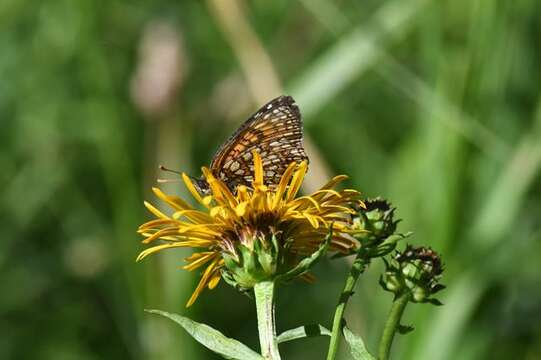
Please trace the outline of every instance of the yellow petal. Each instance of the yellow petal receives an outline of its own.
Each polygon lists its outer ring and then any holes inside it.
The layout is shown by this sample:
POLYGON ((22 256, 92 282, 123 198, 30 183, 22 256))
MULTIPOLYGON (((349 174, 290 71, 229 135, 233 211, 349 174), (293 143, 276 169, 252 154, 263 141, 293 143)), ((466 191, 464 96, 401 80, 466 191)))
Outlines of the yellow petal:
POLYGON ((219 255, 215 252, 205 252, 200 256, 196 259, 191 260, 189 264, 183 266, 183 269, 190 271, 194 271, 193 270, 198 268, 214 258, 219 255))
POLYGON ((214 241, 218 241, 219 237, 213 234, 209 234, 201 231, 187 231, 180 234, 178 235, 178 239, 180 239, 176 241, 208 241, 212 242, 214 241))
POLYGON ((151 204, 150 203, 145 201, 144 204, 147 209, 156 216, 163 219, 169 219, 169 217, 164 214, 156 208, 151 204))
POLYGON ((211 205, 213 199, 212 195, 208 195, 203 198, 203 202, 207 207, 211 205))
POLYGON ((142 243, 146 244, 151 242, 161 237, 165 236, 174 235, 178 234, 178 229, 174 228, 168 228, 157 231, 153 234, 142 241, 142 243))
POLYGON ((194 223, 198 224, 203 223, 212 223, 213 221, 212 217, 207 214, 207 213, 196 210, 182 210, 174 213, 173 216, 174 219, 180 219, 181 217, 185 217, 190 220, 194 223))
POLYGON ((349 177, 345 175, 340 175, 333 177, 331 180, 322 187, 321 186, 320 190, 330 189, 337 185, 338 183, 343 181, 347 179, 349 177))
POLYGON ((209 170, 205 168, 202 168, 203 173, 208 183, 212 193, 212 197, 217 201, 220 203, 225 203, 224 198, 222 194, 222 190, 220 186, 219 182, 209 170))
POLYGON ((237 206, 235 209, 236 215, 239 217, 241 217, 245 215, 247 207, 248 207, 248 203, 249 202, 245 201, 237 205, 237 206))
POLYGON ((300 209, 304 209, 308 208, 311 203, 319 212, 321 209, 319 203, 314 199, 310 196, 303 196, 294 200, 293 203, 294 204, 298 203, 301 204, 300 209))
POLYGON ((290 186, 287 192, 286 201, 290 201, 293 200, 299 190, 307 170, 307 163, 306 161, 302 161, 299 165, 293 176, 290 186))
POLYGON ((208 283, 208 287, 211 291, 213 289, 217 286, 221 279, 221 274, 219 271, 215 271, 214 275, 212 277, 209 281, 208 283))
POLYGON ((259 154, 256 150, 253 150, 252 153, 254 161, 254 179, 252 183, 252 184, 254 188, 259 185, 263 185, 263 166, 261 158, 259 154))
POLYGON ((243 185, 239 185, 236 190, 237 190, 237 196, 240 202, 249 201, 250 201, 251 197, 251 196, 248 190, 247 186, 243 185))
POLYGON ((205 205, 201 196, 193 184, 192 180, 190 178, 186 173, 182 173, 182 177, 186 187, 190 192, 195 199, 200 203, 205 206, 207 205, 205 205))
POLYGON ((180 198, 176 196, 172 196, 164 194, 159 188, 153 187, 152 189, 156 196, 157 196, 161 199, 166 202, 173 208, 176 210, 193 210, 193 207, 180 198))
POLYGON ((219 188, 222 195, 229 206, 233 208, 238 205, 238 201, 237 200, 233 195, 226 184, 221 181, 216 180, 216 183, 219 188))
POLYGON ((185 261, 190 262, 194 261, 209 254, 213 254, 216 252, 212 251, 205 251, 201 252, 195 252, 193 253, 189 256, 184 259, 185 261))
POLYGON ((341 196, 339 192, 335 190, 331 189, 321 189, 311 194, 311 198, 312 197, 317 201, 321 201, 328 195, 340 198, 341 196))
POLYGON ((317 229, 319 227, 319 223, 317 217, 309 215, 310 214, 304 213, 303 212, 303 216, 309 221, 313 228, 317 229))
POLYGON ((203 173, 208 183, 211 188, 212 193, 215 200, 225 205, 228 205, 233 208, 238 204, 237 199, 233 195, 226 184, 222 181, 218 179, 207 169, 203 167, 203 173))
POLYGON ((188 301, 186 305, 186 307, 190 307, 196 300, 200 294, 207 284, 211 275, 212 275, 216 266, 219 260, 215 259, 205 270, 202 276, 200 281, 197 286, 192 295, 188 301))
POLYGON ((145 230, 147 230, 153 228, 158 228, 158 227, 167 225, 172 226, 176 225, 177 221, 170 219, 163 219, 159 218, 161 219, 157 219, 149 221, 139 226, 138 231, 139 232, 145 230))
POLYGON ((278 186, 275 192, 274 196, 274 200, 272 206, 273 209, 276 209, 280 203, 280 201, 284 195, 294 170, 297 166, 297 162, 292 162, 285 171, 281 178, 278 186))
POLYGON ((266 186, 262 185, 253 193, 251 203, 253 211, 260 212, 265 212, 267 209, 267 198, 266 194, 267 188, 266 186))
POLYGON ((221 224, 188 224, 179 228, 178 232, 180 233, 178 234, 183 234, 186 232, 194 232, 206 234, 214 236, 218 236, 222 233, 223 229, 223 225, 221 224), (217 230, 213 230, 214 227, 217 230))
POLYGON ((159 251, 170 248, 185 247, 203 248, 212 246, 215 242, 211 241, 195 240, 193 241, 182 241, 165 244, 154 246, 150 248, 143 250, 137 257, 136 261, 139 261, 152 254, 159 251))

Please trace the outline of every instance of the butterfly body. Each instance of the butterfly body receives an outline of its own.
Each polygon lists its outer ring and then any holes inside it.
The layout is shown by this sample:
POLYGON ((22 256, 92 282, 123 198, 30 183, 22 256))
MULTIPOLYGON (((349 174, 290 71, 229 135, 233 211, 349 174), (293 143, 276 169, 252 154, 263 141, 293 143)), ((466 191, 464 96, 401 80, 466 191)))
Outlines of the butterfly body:
MULTIPOLYGON (((308 160, 303 145, 302 117, 299 110, 292 97, 288 96, 280 96, 270 101, 262 107, 240 126, 237 130, 219 149, 214 156, 209 169, 213 175, 225 183, 233 192, 239 184, 250 187, 253 177, 253 165, 252 152, 257 151, 262 159, 264 171, 264 183, 271 188, 278 184, 283 173, 290 163, 308 160)), ((208 184, 203 178, 199 179, 192 178, 195 186, 202 195, 211 193, 208 184)))

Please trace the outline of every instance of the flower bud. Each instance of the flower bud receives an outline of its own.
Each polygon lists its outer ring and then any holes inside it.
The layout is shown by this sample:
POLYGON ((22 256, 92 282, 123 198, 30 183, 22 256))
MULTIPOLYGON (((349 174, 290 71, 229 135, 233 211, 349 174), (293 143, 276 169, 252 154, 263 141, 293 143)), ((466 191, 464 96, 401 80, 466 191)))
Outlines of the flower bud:
POLYGON ((384 275, 380 280, 380 284, 384 290, 392 292, 397 296, 406 291, 410 293, 410 301, 415 302, 429 302, 436 305, 442 304, 436 299, 430 297, 446 287, 438 283, 441 277, 443 270, 441 260, 438 254, 430 248, 420 247, 413 247, 409 244, 403 252, 397 252, 391 263, 385 262, 386 266, 386 271, 384 275))
POLYGON ((396 230, 397 225, 400 220, 394 220, 394 213, 396 208, 391 206, 389 202, 381 198, 377 198, 364 201, 366 208, 357 208, 358 212, 353 218, 352 230, 360 230, 355 236, 363 245, 369 245, 378 244, 393 234, 396 230))

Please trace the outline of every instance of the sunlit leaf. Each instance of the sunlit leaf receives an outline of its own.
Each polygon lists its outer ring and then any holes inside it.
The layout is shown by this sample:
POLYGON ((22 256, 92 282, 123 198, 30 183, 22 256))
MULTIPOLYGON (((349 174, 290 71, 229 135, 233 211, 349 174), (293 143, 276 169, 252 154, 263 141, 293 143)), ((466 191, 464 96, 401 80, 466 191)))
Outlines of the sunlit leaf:
POLYGON ((349 330, 346 325, 343 330, 344 337, 350 348, 351 356, 352 354, 353 359, 358 360, 376 360, 376 358, 369 353, 361 337, 356 335, 349 330))
POLYGON ((281 343, 294 340, 308 337, 321 336, 330 336, 331 332, 326 328, 319 324, 310 324, 312 325, 307 325, 288 330, 282 333, 277 337, 278 343, 281 343))
POLYGON ((229 338, 224 335, 220 332, 207 325, 196 322, 186 317, 180 315, 158 310, 144 310, 150 313, 157 314, 169 318, 181 326, 197 341, 209 349, 219 354, 226 359, 245 360, 263 360, 263 357, 235 339, 229 338))

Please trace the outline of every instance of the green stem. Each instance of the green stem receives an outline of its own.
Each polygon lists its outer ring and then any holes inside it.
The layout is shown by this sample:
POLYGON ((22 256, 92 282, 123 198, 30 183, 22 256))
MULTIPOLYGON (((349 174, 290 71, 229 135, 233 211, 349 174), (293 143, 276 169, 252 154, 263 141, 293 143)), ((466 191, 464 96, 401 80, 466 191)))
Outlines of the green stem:
POLYGON ((274 304, 274 297, 275 283, 271 281, 258 282, 254 287, 254 291, 256 303, 259 337, 260 341, 261 353, 264 358, 270 360, 280 360, 280 356, 278 348, 278 344, 276 334, 274 304))
POLYGON ((392 306, 386 323, 380 340, 378 354, 378 360, 387 360, 389 356, 390 351, 394 336, 398 328, 402 316, 406 306, 410 299, 410 293, 406 291, 395 299, 392 306))
POLYGON ((337 306, 335 312, 334 316, 330 342, 327 356, 327 360, 334 360, 336 356, 340 342, 343 325, 343 317, 346 306, 349 299, 353 293, 354 288, 358 278, 365 268, 369 260, 365 259, 366 252, 360 249, 353 263, 347 278, 337 306))

